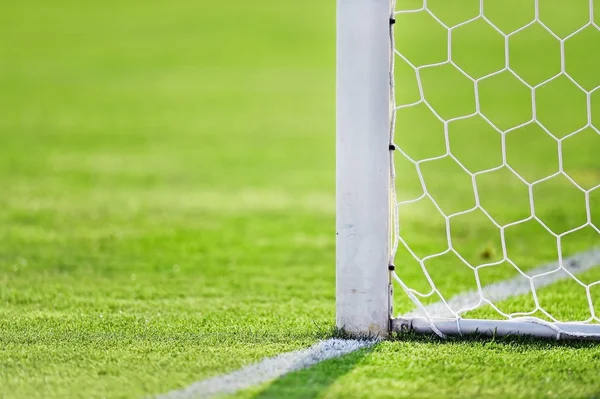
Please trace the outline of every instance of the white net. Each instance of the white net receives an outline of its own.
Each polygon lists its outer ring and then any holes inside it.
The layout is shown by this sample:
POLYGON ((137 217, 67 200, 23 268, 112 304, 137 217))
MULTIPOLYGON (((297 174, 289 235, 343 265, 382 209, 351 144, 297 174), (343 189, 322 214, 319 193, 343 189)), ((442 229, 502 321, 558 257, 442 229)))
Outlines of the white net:
POLYGON ((392 168, 394 219, 392 262, 397 265, 393 276, 401 288, 395 299, 397 315, 426 317, 435 332, 436 318, 520 319, 548 325, 558 331, 557 322, 598 323, 600 311, 600 9, 592 0, 419 0, 406 0, 395 3, 395 22, 392 26, 393 71, 392 168))

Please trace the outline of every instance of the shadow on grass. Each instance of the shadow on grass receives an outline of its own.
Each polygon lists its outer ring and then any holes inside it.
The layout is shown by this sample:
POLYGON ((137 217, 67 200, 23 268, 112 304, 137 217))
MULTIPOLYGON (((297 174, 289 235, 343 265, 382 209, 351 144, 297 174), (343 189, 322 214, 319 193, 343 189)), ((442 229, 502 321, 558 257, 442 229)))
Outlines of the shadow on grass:
MULTIPOLYGON (((379 345, 375 344, 344 356, 328 360, 308 368, 290 373, 273 381, 259 391, 255 391, 251 397, 257 399, 284 398, 315 398, 324 396, 334 384, 361 364, 379 345)), ((482 335, 472 335, 442 339, 435 335, 416 334, 412 332, 394 334, 387 342, 412 342, 416 344, 430 344, 434 347, 438 345, 442 346, 451 345, 474 345, 484 348, 509 347, 519 352, 529 349, 538 350, 550 350, 564 348, 580 349, 595 348, 599 346, 599 342, 556 340, 524 336, 491 337, 482 335)), ((344 339, 348 338, 343 332, 335 331, 332 335, 336 338, 344 339)), ((600 399, 600 392, 589 398, 600 399)))
POLYGON ((361 362, 363 358, 373 351, 374 346, 361 349, 347 355, 320 363, 312 367, 294 372, 281 377, 270 384, 261 391, 256 393, 253 397, 257 399, 278 398, 300 398, 304 399, 320 397, 333 384, 339 379, 351 371, 355 366, 361 362))
POLYGON ((478 343, 482 345, 495 345, 518 346, 549 349, 554 348, 592 348, 600 346, 599 341, 583 340, 558 340, 550 338, 544 338, 529 336, 511 335, 513 336, 492 337, 481 334, 475 334, 459 336, 449 336, 445 338, 441 338, 434 334, 419 334, 412 332, 395 333, 390 337, 390 341, 413 342, 423 343, 452 344, 467 344, 478 343))

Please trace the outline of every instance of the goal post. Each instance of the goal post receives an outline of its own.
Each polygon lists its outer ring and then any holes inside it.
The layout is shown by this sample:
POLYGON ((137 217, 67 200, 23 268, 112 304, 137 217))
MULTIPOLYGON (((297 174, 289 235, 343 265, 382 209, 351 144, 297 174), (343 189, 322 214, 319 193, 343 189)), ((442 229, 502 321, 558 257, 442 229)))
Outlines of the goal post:
POLYGON ((336 325, 351 333, 384 336, 388 335, 390 319, 390 305, 388 260, 390 252, 390 162, 389 143, 390 121, 390 66, 391 52, 389 22, 391 10, 390 0, 337 0, 337 119, 336 174, 336 325))
MULTIPOLYGON (((600 157, 592 155, 600 148, 600 111, 600 82, 600 73, 589 66, 600 42, 600 32, 593 0, 574 1, 581 7, 575 20, 560 25, 543 21, 540 16, 561 16, 560 12, 540 8, 540 0, 522 0, 532 8, 529 18, 500 23, 484 0, 451 2, 405 1, 407 9, 399 9, 396 0, 337 0, 336 139, 336 326, 356 336, 387 337, 394 332, 430 333, 438 336, 480 334, 489 336, 522 335, 560 339, 600 339, 600 173, 600 157), (415 17, 413 24, 433 32, 402 38, 412 43, 407 53, 396 45, 394 27, 406 23, 406 15, 415 17), (425 229, 415 247, 400 218, 415 210, 420 222, 411 227, 425 229), (408 88, 397 83, 403 73, 413 79, 411 100, 398 100, 408 88), (460 20, 455 9, 445 12, 438 7, 459 7, 470 3, 469 16, 460 20), (393 286, 397 288, 397 297, 412 306, 395 315, 393 286), (536 62, 553 62, 557 68, 536 68, 536 62), (513 53, 528 60, 516 62, 511 58, 513 53), (403 185, 411 173, 413 188, 403 185), (419 134, 419 140, 407 140, 405 136, 419 134), (568 308, 570 300, 582 309, 568 308), (395 70, 395 63, 402 63, 402 71, 395 70), (477 60, 469 68, 469 56, 477 60), (435 96, 436 84, 442 95, 435 96), (547 248, 531 248, 530 243, 547 248), (547 291, 563 284, 556 292, 547 291), (494 53, 489 60, 480 57, 494 53), (551 201, 564 201, 559 207, 551 201), (464 90, 455 96, 452 90, 464 90)), ((503 16, 514 14, 509 4, 495 2, 503 16)))

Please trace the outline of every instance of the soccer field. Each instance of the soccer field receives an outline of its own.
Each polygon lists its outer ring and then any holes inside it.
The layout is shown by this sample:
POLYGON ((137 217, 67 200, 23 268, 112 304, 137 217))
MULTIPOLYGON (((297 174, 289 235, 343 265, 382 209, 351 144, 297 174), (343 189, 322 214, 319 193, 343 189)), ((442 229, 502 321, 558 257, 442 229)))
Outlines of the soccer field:
MULTIPOLYGON (((81 2, 32 0, 0 3, 0 398, 89 398, 146 397, 187 387, 196 381, 230 372, 268 357, 306 347, 335 335, 335 3, 312 0, 197 3, 190 0, 81 2)), ((408 334, 234 394, 243 398, 454 397, 591 398, 600 396, 600 345, 592 343, 561 343, 523 338, 443 340, 408 334)), ((538 186, 540 219, 562 233, 587 222, 584 194, 561 177, 538 186)), ((508 155, 523 178, 533 181, 557 171, 556 143, 534 127, 507 135, 508 155)), ((586 96, 563 78, 546 86, 548 102, 541 103, 538 118, 563 137, 587 124, 586 96)), ((397 46, 420 65, 439 61, 447 42, 438 25, 422 14, 398 15, 396 27, 397 46)), ((531 119, 531 104, 514 80, 504 74, 481 85, 481 105, 503 130, 531 119)), ((420 160, 444 152, 439 123, 421 106, 399 110, 396 142, 420 160)), ((545 33, 534 29, 516 37, 514 60, 522 78, 539 84, 560 70, 556 44, 545 33)), ((470 178, 456 165, 443 160, 422 166, 427 185, 442 209, 457 212, 474 205, 470 178)), ((488 210, 505 224, 523 218, 528 212, 527 186, 500 172, 482 177, 480 197, 488 210)), ((476 119, 459 121, 449 133, 462 163, 474 169, 488 169, 499 162, 498 138, 476 119)), ((452 69, 423 72, 422 81, 427 97, 447 119, 474 111, 473 91, 452 69)), ((476 23, 456 37, 458 55, 468 72, 481 77, 503 63, 501 36, 476 23)), ((405 206, 400 216, 404 236, 422 257, 444 248, 443 220, 432 204, 423 201, 405 206)), ((600 135, 590 127, 564 142, 564 170, 587 191, 600 184, 600 135)), ((512 257, 526 270, 557 260, 556 239, 535 223, 523 223, 507 235, 512 257)), ((589 28, 565 46, 567 69, 587 91, 600 85, 600 32, 589 28)), ((492 261, 501 254, 497 229, 478 214, 458 222, 455 243, 470 262, 492 261)), ((557 318, 586 319, 590 312, 580 288, 565 280, 540 290, 540 300, 557 318)), ((585 24, 589 1, 540 0, 550 11, 540 16, 562 37, 585 24)), ((456 259, 437 259, 438 288, 448 297, 473 288, 471 269, 456 267, 456 259)), ((498 8, 496 24, 513 30, 529 21, 533 0, 485 1, 498 8)), ((564 238, 563 251, 567 257, 600 246, 600 236, 590 225, 564 238)), ((413 165, 397 156, 399 200, 415 198, 422 189, 413 165)), ((397 62, 397 104, 415 102, 419 89, 406 63, 397 62)), ((462 21, 479 1, 429 0, 444 18, 462 21)), ((423 274, 404 250, 395 258, 399 276, 416 290, 424 287, 423 274)), ((519 296, 498 305, 506 312, 531 310, 531 297, 519 296)), ((590 218, 600 228, 600 190, 590 193, 590 218)), ((591 94, 591 122, 600 127, 600 89, 591 94)), ((399 315, 414 310, 410 301, 397 288, 394 302, 399 315)), ((512 277, 512 269, 498 267, 487 276, 486 284, 512 277)), ((600 280, 600 266, 580 276, 587 283, 600 280)), ((590 290, 600 313, 600 285, 590 290)), ((595 22, 600 24, 600 1, 595 1, 595 22)), ((489 309, 480 309, 476 317, 492 317, 489 309)), ((409 8, 420 2, 401 1, 397 6, 409 8)))

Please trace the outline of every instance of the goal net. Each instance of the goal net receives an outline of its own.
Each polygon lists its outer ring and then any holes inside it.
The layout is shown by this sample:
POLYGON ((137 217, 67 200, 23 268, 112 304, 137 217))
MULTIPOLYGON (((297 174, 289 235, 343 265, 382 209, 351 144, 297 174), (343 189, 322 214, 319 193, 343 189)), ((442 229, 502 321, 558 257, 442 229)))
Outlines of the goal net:
POLYGON ((385 334, 390 330, 434 333, 438 335, 480 333, 491 335, 523 334, 550 337, 600 338, 600 113, 600 0, 397 0, 338 0, 338 216, 337 295, 338 326, 360 333, 385 334))

